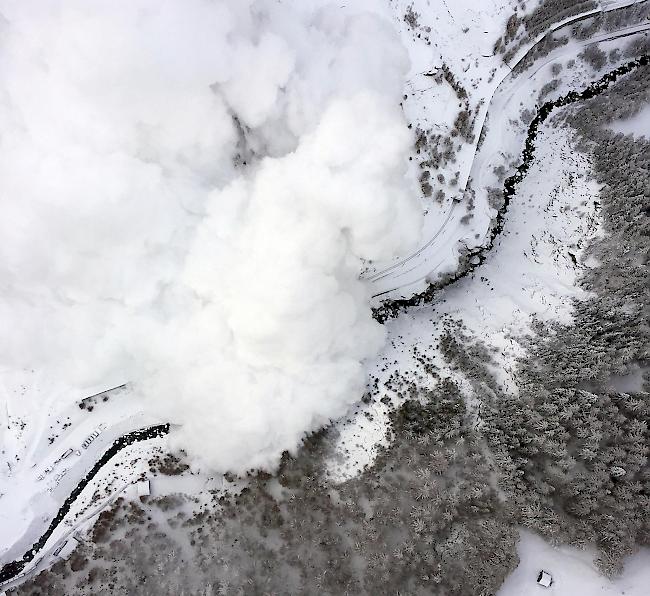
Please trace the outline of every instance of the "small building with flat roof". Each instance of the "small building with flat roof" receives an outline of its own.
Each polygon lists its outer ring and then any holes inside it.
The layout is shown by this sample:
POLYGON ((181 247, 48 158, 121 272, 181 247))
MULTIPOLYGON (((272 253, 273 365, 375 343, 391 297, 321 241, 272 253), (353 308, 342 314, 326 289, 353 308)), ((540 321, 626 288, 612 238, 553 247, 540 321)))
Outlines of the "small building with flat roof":
POLYGON ((149 496, 151 493, 151 488, 149 479, 145 479, 137 482, 136 485, 137 497, 149 496))
POLYGON ((553 578, 547 571, 541 570, 538 575, 537 580, 537 584, 543 587, 547 588, 551 586, 553 582, 553 578))

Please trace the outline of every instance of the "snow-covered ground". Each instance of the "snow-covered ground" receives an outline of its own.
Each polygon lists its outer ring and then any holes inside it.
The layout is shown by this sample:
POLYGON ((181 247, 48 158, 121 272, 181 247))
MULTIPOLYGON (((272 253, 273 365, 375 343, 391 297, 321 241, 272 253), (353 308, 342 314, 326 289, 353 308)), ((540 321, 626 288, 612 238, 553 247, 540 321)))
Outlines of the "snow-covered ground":
POLYGON ((580 550, 567 546, 553 547, 538 536, 522 529, 517 549, 520 559, 519 566, 506 580, 496 596, 647 596, 650 588, 650 549, 643 549, 626 560, 624 570, 621 576, 611 580, 603 576, 597 569, 594 563, 595 552, 588 550, 580 550), (538 585, 536 581, 539 573, 542 569, 553 577, 553 584, 547 588, 538 585))
MULTIPOLYGON (((457 267, 459 240, 473 238, 477 233, 484 238, 488 222, 477 219, 466 224, 459 222, 466 212, 457 202, 463 196, 486 103, 499 82, 510 70, 499 55, 493 55, 494 42, 504 29, 507 20, 514 10, 517 2, 492 0, 481 3, 480 7, 471 1, 446 2, 433 12, 427 0, 408 1, 400 0, 392 6, 411 60, 411 71, 405 91, 404 111, 413 128, 431 132, 452 139, 455 157, 431 172, 432 185, 445 193, 444 199, 426 198, 423 203, 426 214, 422 246, 410 257, 393 264, 374 263, 364 275, 373 283, 373 290, 380 298, 409 296, 426 288, 426 276, 434 271, 440 273, 451 272, 457 267), (467 110, 476 121, 473 142, 453 135, 454 121, 462 110, 467 110), (443 66, 447 66, 467 98, 459 98, 447 79, 437 83, 431 75, 440 73, 443 66), (409 9, 419 16, 415 27, 403 18, 409 9), (437 179, 438 174, 444 177, 444 183, 437 179)), ((412 175, 416 179, 424 171, 420 164, 428 158, 425 150, 413 156, 412 175)))
MULTIPOLYGON (((31 576, 53 564, 58 559, 67 557, 93 526, 99 514, 119 497, 134 499, 138 497, 136 482, 146 477, 149 467, 148 462, 150 455, 160 449, 161 439, 156 439, 130 446, 122 450, 106 465, 102 467, 92 483, 88 484, 75 501, 67 514, 32 561, 26 565, 19 578, 7 583, 4 588, 20 583, 24 577, 31 576)), ((49 496, 44 493, 37 493, 27 483, 32 479, 19 478, 12 495, 15 499, 0 503, 5 514, 13 514, 15 519, 11 520, 8 515, 2 520, 8 533, 22 530, 27 519, 32 521, 6 552, 0 554, 7 561, 20 559, 47 527, 53 516, 85 471, 72 469, 67 482, 58 484, 49 496), (21 504, 17 501, 21 494, 28 494, 30 490, 36 494, 28 503, 21 504)), ((102 452, 100 445, 89 451, 86 463, 91 465, 102 452)), ((129 430, 116 425, 111 431, 113 438, 129 430)), ((83 467, 83 461, 78 461, 71 468, 83 467)))
MULTIPOLYGON (((589 240, 599 234, 598 186, 589 176, 590 166, 588 158, 572 148, 569 131, 548 123, 541 129, 535 161, 511 202, 503 231, 488 259, 468 277, 440 292, 433 304, 414 309, 387 323, 392 341, 377 361, 370 366, 369 378, 379 377, 380 393, 395 399, 394 392, 384 389, 392 374, 417 378, 420 385, 427 382, 412 347, 417 346, 448 376, 442 354, 433 347, 452 320, 463 322, 471 332, 497 350, 495 356, 504 372, 512 370, 516 358, 523 354, 517 338, 527 331, 532 318, 571 321, 572 300, 584 294, 576 285, 576 277, 585 265, 580 258, 589 240)), ((377 444, 385 437, 388 405, 376 402, 356 409, 358 413, 342 424, 338 458, 332 463, 331 474, 340 480, 356 473, 374 457, 377 444)), ((509 384, 508 375, 504 374, 502 381, 509 384)))
MULTIPOLYGON (((456 159, 442 168, 444 200, 422 200, 427 212, 424 236, 427 242, 413 259, 386 270, 387 264, 376 264, 366 274, 382 297, 408 295, 423 289, 427 275, 454 271, 461 247, 476 247, 484 242, 495 211, 489 204, 486 188, 502 184, 497 166, 508 166, 520 148, 526 131, 520 113, 537 105, 540 88, 552 78, 551 65, 574 58, 588 42, 572 42, 554 51, 522 77, 509 77, 510 69, 492 49, 515 5, 515 0, 443 0, 434 12, 428 0, 397 0, 392 4, 413 63, 403 107, 414 128, 419 127, 449 137, 462 104, 449 83, 437 84, 430 75, 447 65, 467 93, 467 107, 476 119, 476 137, 487 113, 491 114, 483 147, 476 153, 476 143, 455 139, 456 159), (463 188, 470 177, 477 192, 472 219, 464 223, 460 220, 468 213, 463 188), (402 18, 409 8, 421 16, 414 27, 402 18), (449 183, 459 171, 457 184, 449 183)), ((504 384, 513 386, 509 374, 522 350, 517 338, 527 330, 532 317, 571 320, 571 301, 583 293, 574 285, 581 268, 588 266, 580 258, 588 240, 599 233, 598 187, 586 174, 590 170, 587 158, 573 149, 568 132, 547 124, 541 134, 535 161, 511 204, 503 232, 487 261, 470 276, 439 294, 435 302, 387 323, 391 340, 377 360, 367 365, 370 378, 377 378, 379 390, 395 404, 400 398, 386 385, 393 374, 416 378, 421 386, 437 382, 424 374, 413 345, 426 352, 440 372, 446 367, 443 356, 435 347, 446 328, 461 320, 472 332, 495 348, 504 384)), ((74 389, 33 372, 4 371, 0 377, 0 445, 0 517, 2 561, 19 557, 42 532, 71 489, 117 436, 158 421, 141 416, 138 405, 124 390, 90 411, 77 407, 77 401, 94 392, 92 388, 74 389), (103 424, 102 433, 89 449, 76 453, 85 437, 103 424), (56 459, 70 448, 75 452, 64 460, 56 459)), ((626 594, 641 596, 638 586, 650 585, 647 550, 630 560, 623 578, 610 583, 595 572, 590 553, 552 548, 533 535, 523 531, 520 546, 521 565, 499 592, 500 596, 535 594, 539 589, 534 582, 538 568, 548 569, 556 580, 548 594, 626 594)), ((385 438, 390 404, 377 401, 359 406, 337 426, 341 434, 336 457, 330 463, 330 475, 339 482, 369 465, 385 438)), ((48 543, 50 552, 76 528, 96 515, 101 507, 123 492, 143 471, 147 456, 160 444, 156 442, 126 449, 80 497, 68 519, 48 543)), ((564 71, 560 83, 549 99, 598 75, 579 65, 573 71, 564 71)), ((624 134, 650 135, 650 111, 647 107, 635 118, 612 126, 624 134)), ((189 491, 205 489, 206 478, 201 477, 183 486, 189 491)), ((173 480, 161 480, 161 494, 178 489, 173 480)), ((410 172, 415 179, 422 172, 416 155, 410 172)), ((618 46, 601 35, 602 47, 608 50, 618 46)), ((473 401, 470 386, 457 378, 473 401)), ((607 2, 608 8, 622 2, 607 2)))
MULTIPOLYGON (((4 561, 20 558, 43 533, 49 525, 55 513, 78 483, 116 439, 129 432, 161 422, 137 410, 128 390, 117 390, 100 396, 92 411, 73 406, 60 410, 44 410, 36 425, 26 434, 28 449, 14 451, 15 465, 9 474, 5 474, 0 483, 0 524, 2 528, 2 541, 0 545, 0 555, 4 561), (84 447, 84 441, 95 432, 97 436, 84 447), (46 422, 56 422, 50 418, 55 418, 61 428, 57 429, 46 422)), ((94 501, 106 499, 134 480, 142 470, 132 465, 125 465, 107 487, 105 475, 110 473, 110 466, 106 466, 86 490, 90 495, 87 500, 83 493, 77 500, 68 517, 73 519, 88 508, 94 501)), ((57 535, 50 539, 56 543, 57 535)))
MULTIPOLYGON (((404 109, 413 127, 430 128, 434 122, 435 132, 451 136, 453 127, 450 123, 461 108, 449 85, 436 83, 424 73, 436 72, 446 63, 468 94, 468 107, 475 119, 475 139, 471 143, 454 136, 456 159, 432 173, 432 179, 439 173, 444 176, 445 199, 440 203, 430 198, 423 203, 427 211, 422 244, 415 253, 390 265, 375 263, 364 276, 371 281, 378 300, 410 296, 426 288, 427 279, 434 280, 456 270, 461 249, 484 245, 495 211, 488 202, 487 188, 495 185, 493 169, 504 164, 504 156, 517 154, 525 136, 525 127, 516 125, 523 110, 535 110, 540 103, 539 94, 544 85, 557 77, 550 72, 553 64, 576 58, 585 47, 598 43, 606 52, 621 45, 614 39, 637 32, 641 35, 650 28, 648 23, 626 26, 617 31, 598 34, 586 40, 573 39, 551 52, 521 76, 515 76, 499 54, 482 51, 480 40, 495 39, 513 10, 508 4, 491 2, 477 10, 462 2, 453 4, 453 8, 435 13, 435 23, 430 38, 431 46, 415 35, 409 36, 408 26, 403 33, 412 60, 412 70, 404 109), (469 180, 475 195, 471 219, 467 220, 469 202, 464 189, 469 180), (481 148, 477 150, 479 133, 487 117, 487 133, 481 148), (449 183, 457 170, 460 174, 457 185, 449 183)), ((560 85, 545 99, 551 99, 571 89, 580 89, 599 75, 579 60, 572 70, 559 77, 560 85)), ((532 41, 524 46, 510 62, 514 65, 525 56, 533 45, 532 41)), ((416 155, 413 164, 413 175, 419 175, 421 156, 416 155)), ((557 36, 569 33, 561 27, 559 22, 557 36)), ((611 10, 620 4, 611 4, 602 8, 611 10)), ((427 26, 423 20, 419 28, 427 26)), ((416 1, 413 10, 418 13, 416 1)), ((586 15, 599 11, 587 11, 586 15)))
MULTIPOLYGON (((500 181, 495 170, 501 166, 507 169, 511 161, 515 160, 524 142, 528 124, 521 121, 525 112, 532 113, 543 103, 557 98, 572 90, 580 90, 586 87, 589 81, 597 79, 603 70, 612 68, 618 64, 609 64, 600 71, 596 72, 588 65, 576 58, 585 47, 598 41, 598 47, 607 53, 619 46, 620 42, 612 38, 612 32, 605 34, 600 34, 586 41, 573 40, 551 52, 522 75, 505 79, 492 98, 490 106, 490 117, 487 124, 485 139, 472 164, 471 175, 479 204, 484 206, 487 202, 487 189, 500 186, 500 181), (545 84, 557 80, 557 86, 542 96, 545 84), (560 74, 553 74, 553 68, 561 67, 560 74), (568 62, 573 62, 571 68, 567 67, 568 62)), ((629 28, 630 31, 639 31, 638 36, 647 35, 647 30, 650 25, 644 24, 629 28)), ((491 211, 489 210, 483 217, 490 217, 491 211)), ((623 35, 629 32, 627 28, 620 33, 623 35)))

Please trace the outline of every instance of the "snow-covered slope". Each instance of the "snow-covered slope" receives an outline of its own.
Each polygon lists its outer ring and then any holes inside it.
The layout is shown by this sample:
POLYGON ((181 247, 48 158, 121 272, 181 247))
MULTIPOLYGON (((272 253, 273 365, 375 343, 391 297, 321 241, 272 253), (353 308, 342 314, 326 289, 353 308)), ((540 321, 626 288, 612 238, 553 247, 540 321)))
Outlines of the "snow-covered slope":
MULTIPOLYGON (((377 300, 408 297, 426 288, 428 280, 434 281, 457 269, 461 252, 484 244, 495 213, 486 193, 494 167, 504 166, 502 155, 518 153, 525 131, 515 124, 523 110, 534 110, 539 103, 538 94, 542 86, 555 78, 551 71, 552 64, 574 58, 586 47, 600 41, 605 51, 617 47, 618 42, 605 43, 636 32, 643 33, 650 28, 649 23, 636 23, 600 33, 581 40, 571 39, 535 62, 534 67, 521 76, 512 73, 512 68, 523 60, 544 38, 544 34, 526 41, 507 63, 493 48, 496 37, 504 31, 507 19, 513 14, 517 2, 487 2, 479 8, 468 2, 450 2, 432 12, 430 2, 396 3, 396 15, 418 15, 401 23, 402 34, 411 55, 412 67, 403 105, 406 115, 415 128, 443 138, 428 145, 439 143, 454 156, 432 168, 428 163, 426 146, 413 156, 413 177, 420 177, 424 171, 436 191, 422 201, 426 212, 423 242, 416 252, 393 263, 374 263, 364 275, 372 284, 377 300), (454 123, 461 112, 473 123, 469 137, 465 139, 454 123), (484 138, 477 146, 485 123, 484 138), (445 70, 450 76, 440 78, 445 70)), ((552 29, 558 38, 570 35, 571 26, 583 18, 636 3, 628 0, 624 3, 603 4, 602 9, 590 9, 555 22, 552 29)), ((575 72, 556 89, 558 95, 563 89, 583 87, 594 75, 586 65, 578 64, 575 72)))
MULTIPOLYGON (((598 187, 588 174, 590 168, 588 159, 572 147, 569 131, 555 128, 552 124, 544 127, 540 136, 535 161, 510 205, 502 234, 488 259, 468 277, 441 292, 433 303, 405 314, 387 323, 392 341, 377 361, 369 365, 369 377, 380 379, 378 394, 392 396, 398 402, 395 392, 384 388, 392 375, 424 377, 418 353, 411 351, 416 347, 434 361, 442 375, 449 376, 442 354, 431 346, 437 346, 441 335, 452 321, 461 321, 476 336, 495 349, 495 356, 501 367, 502 382, 509 383, 508 373, 523 352, 516 338, 528 331, 531 318, 571 321, 572 300, 584 292, 575 286, 576 277, 586 264, 580 259, 584 246, 599 232, 598 187)), ((339 456, 332 465, 332 477, 342 480, 371 461, 376 449, 376 443, 384 440, 389 407, 380 401, 359 408, 359 413, 343 424, 339 456)))
POLYGON ((650 585, 650 549, 643 549, 628 559, 621 577, 609 579, 600 574, 593 562, 596 553, 590 550, 580 550, 567 546, 553 547, 537 536, 527 531, 522 531, 517 549, 520 559, 520 564, 498 591, 497 596, 531 596, 535 595, 566 596, 646 596, 650 585), (548 589, 538 585, 536 581, 539 574, 543 569, 553 577, 553 583, 548 589))
MULTIPOLYGON (((492 198, 517 162, 531 113, 543 102, 572 89, 581 89, 600 74, 582 61, 568 66, 584 48, 596 43, 608 53, 620 45, 617 35, 642 35, 649 25, 643 23, 564 44, 537 61, 523 74, 516 74, 493 47, 519 3, 515 0, 439 0, 393 0, 390 8, 412 62, 402 104, 407 120, 419 141, 411 159, 409 177, 424 191, 419 200, 426 213, 423 244, 410 256, 397 261, 369 262, 363 276, 375 295, 375 305, 388 298, 408 297, 426 287, 428 280, 456 271, 462 251, 484 245, 498 209, 492 198), (545 86, 556 78, 552 90, 545 86)), ((590 159, 576 150, 570 132, 548 121, 539 132, 535 160, 508 208, 503 230, 486 260, 468 276, 438 293, 432 303, 413 309, 386 323, 389 341, 379 356, 364 363, 374 399, 354 406, 346 417, 333 424, 340 434, 335 454, 328 463, 330 478, 338 483, 355 475, 373 462, 380 446, 389 444, 388 414, 405 399, 393 381, 398 378, 416 381, 420 388, 435 387, 445 376, 457 382, 476 415, 481 400, 461 372, 450 369, 439 346, 442 334, 461 325, 493 350, 499 382, 514 391, 515 362, 524 352, 520 341, 534 319, 570 322, 573 301, 586 295, 575 283, 582 270, 594 264, 582 257, 585 246, 602 231, 597 184, 590 178, 590 159)), ((39 372, 6 370, 0 378, 0 525, 3 529, 0 557, 18 558, 110 441, 124 433, 160 421, 141 412, 142 405, 127 387, 90 408, 78 406, 81 399, 96 390, 69 387, 64 379, 43 378, 39 372), (102 425, 102 436, 92 448, 65 461, 56 458, 69 449, 77 451, 84 438, 102 425)), ((623 580, 612 583, 594 575, 589 556, 553 549, 525 531, 520 546, 521 566, 502 588, 500 596, 530 593, 532 573, 538 565, 549 568, 563 585, 548 592, 564 596, 588 586, 584 594, 639 594, 626 588, 645 581, 640 562, 647 552, 635 559, 623 580)), ((48 544, 49 553, 141 475, 148 457, 165 445, 161 439, 128 451, 106 468, 81 496, 69 516, 48 544)), ((194 478, 159 484, 162 493, 178 490, 199 491, 212 481, 205 472, 194 478)), ((612 125, 623 133, 649 134, 647 108, 631 121, 612 125)), ((602 1, 603 9, 612 9, 627 3, 602 1)), ((520 49, 512 64, 525 55, 534 41, 520 49)))

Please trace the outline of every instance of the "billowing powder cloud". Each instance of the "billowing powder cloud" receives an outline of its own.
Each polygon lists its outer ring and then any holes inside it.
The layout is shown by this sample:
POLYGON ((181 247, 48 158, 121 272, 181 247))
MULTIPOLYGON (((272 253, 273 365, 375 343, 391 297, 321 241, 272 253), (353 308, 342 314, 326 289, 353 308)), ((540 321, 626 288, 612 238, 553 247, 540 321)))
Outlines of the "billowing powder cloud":
POLYGON ((295 448, 305 433, 340 415, 361 395, 365 382, 363 362, 377 353, 384 341, 384 330, 371 317, 368 286, 358 278, 364 259, 385 259, 408 250, 419 239, 421 212, 406 178, 406 156, 412 141, 399 106, 408 60, 379 2, 359 1, 351 9, 319 0, 285 2, 241 0, 95 0, 0 0, 0 325, 3 330, 0 358, 7 368, 38 367, 76 384, 95 383, 117 373, 130 380, 147 408, 179 426, 172 439, 216 470, 273 467, 283 450, 295 448))

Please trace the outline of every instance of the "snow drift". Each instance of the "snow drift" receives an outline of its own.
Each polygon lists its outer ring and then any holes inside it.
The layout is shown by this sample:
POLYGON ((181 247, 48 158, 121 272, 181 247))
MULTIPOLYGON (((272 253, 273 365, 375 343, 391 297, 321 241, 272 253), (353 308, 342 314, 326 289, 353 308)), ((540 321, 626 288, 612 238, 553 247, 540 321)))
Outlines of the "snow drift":
POLYGON ((422 216, 406 177, 406 156, 412 141, 399 106, 408 61, 390 22, 375 2, 355 2, 353 9, 317 0, 282 3, 246 0, 139 0, 132 2, 69 0, 0 0, 0 325, 3 331, 0 356, 6 368, 38 367, 78 385, 95 384, 115 373, 131 380, 147 409, 180 426, 172 440, 215 469, 240 471, 254 466, 273 467, 283 450, 295 448, 304 433, 342 414, 361 394, 365 382, 363 362, 382 347, 385 331, 371 319, 368 289, 358 277, 364 259, 387 259, 417 243, 422 216))

